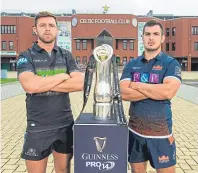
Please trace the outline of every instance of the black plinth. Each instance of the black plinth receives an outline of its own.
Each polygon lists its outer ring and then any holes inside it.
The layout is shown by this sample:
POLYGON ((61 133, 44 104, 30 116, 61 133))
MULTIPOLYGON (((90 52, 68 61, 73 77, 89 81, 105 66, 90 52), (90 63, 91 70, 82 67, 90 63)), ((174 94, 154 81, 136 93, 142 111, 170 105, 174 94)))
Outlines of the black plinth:
POLYGON ((74 173, 97 173, 101 172, 116 173, 127 173, 127 159, 128 137, 128 126, 123 126, 117 125, 116 120, 109 120, 101 121, 93 119, 93 114, 89 113, 82 113, 75 122, 74 127, 74 173))

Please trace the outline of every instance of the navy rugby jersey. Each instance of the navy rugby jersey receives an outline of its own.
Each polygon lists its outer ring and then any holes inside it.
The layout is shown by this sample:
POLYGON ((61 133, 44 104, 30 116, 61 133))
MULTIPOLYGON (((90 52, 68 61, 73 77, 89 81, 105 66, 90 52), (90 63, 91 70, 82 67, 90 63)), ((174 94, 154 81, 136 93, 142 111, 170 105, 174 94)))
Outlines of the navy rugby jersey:
MULTIPOLYGON (((129 116, 130 114, 129 125, 129 129, 136 134, 144 137, 157 138, 162 138, 170 136, 172 133, 172 117, 171 104, 170 100, 154 100, 149 98, 143 100, 132 102, 130 103, 129 116)), ((177 60, 173 58, 162 52, 160 52, 158 56, 151 60, 147 62, 147 61, 143 55, 136 58, 132 60, 128 63, 124 69, 121 77, 121 81, 126 80, 137 82, 141 82, 151 84, 162 84, 165 78, 174 78, 181 81, 181 67, 177 60)))

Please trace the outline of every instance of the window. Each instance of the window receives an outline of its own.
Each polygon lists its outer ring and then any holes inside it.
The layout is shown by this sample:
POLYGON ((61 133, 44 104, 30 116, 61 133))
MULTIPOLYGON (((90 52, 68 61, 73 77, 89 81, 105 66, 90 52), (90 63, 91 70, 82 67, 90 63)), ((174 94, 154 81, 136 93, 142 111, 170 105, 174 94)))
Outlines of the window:
POLYGON ((82 64, 83 62, 83 64, 87 64, 87 56, 83 56, 82 64))
POLYGON ((5 30, 5 28, 4 30, 5 26, 1 25, 1 34, 4 34, 5 30))
POLYGON ((198 35, 198 26, 192 26, 192 35, 198 35))
POLYGON ((116 59, 116 63, 119 64, 120 64, 120 57, 117 56, 116 59))
POLYGON ((76 50, 80 50, 80 40, 76 40, 76 50))
POLYGON ((92 38, 91 43, 91 48, 93 51, 94 47, 94 40, 92 38))
POLYGON ((134 50, 134 40, 130 40, 130 50, 134 50))
POLYGON ((10 26, 10 33, 14 33, 14 26, 10 26))
POLYGON ((169 51, 169 43, 166 43, 166 51, 169 51))
POLYGON ((172 36, 175 36, 176 34, 176 28, 174 28, 176 27, 172 28, 172 36))
POLYGON ((16 26, 12 26, 14 27, 14 32, 12 33, 16 34, 16 26))
POLYGON ((134 57, 130 57, 130 61, 134 59, 134 57))
POLYGON ((123 61, 127 62, 127 57, 123 57, 123 61))
POLYGON ((116 50, 118 50, 118 40, 116 40, 116 50))
POLYGON ((3 33, 7 34, 7 26, 5 26, 5 32, 3 33))
POLYGON ((172 43, 172 51, 175 51, 176 50, 176 46, 175 43, 172 43))
POLYGON ((194 45, 194 50, 197 51, 198 51, 198 42, 195 42, 194 45))
POLYGON ((36 35, 36 33, 34 31, 34 26, 32 26, 32 35, 36 35))
POLYGON ((13 41, 9 41, 9 50, 13 50, 14 49, 14 45, 13 41))
POLYGON ((7 33, 10 34, 11 26, 7 26, 7 33))
POLYGON ((83 50, 87 50, 87 40, 83 40, 83 46, 82 44, 83 48, 82 46, 83 50))
POLYGON ((6 50, 6 41, 2 41, 2 50, 6 50))
POLYGON ((77 56, 76 59, 76 63, 79 64, 80 64, 80 56, 77 56))
POLYGON ((127 63, 127 57, 123 57, 123 65, 125 66, 127 63))
POLYGON ((127 40, 123 40, 123 49, 126 50, 127 50, 127 40))
POLYGON ((170 32, 168 27, 167 29, 166 27, 166 36, 169 36, 169 32, 170 32))
POLYGON ((16 32, 16 26, 12 25, 1 25, 1 34, 15 34, 16 32))

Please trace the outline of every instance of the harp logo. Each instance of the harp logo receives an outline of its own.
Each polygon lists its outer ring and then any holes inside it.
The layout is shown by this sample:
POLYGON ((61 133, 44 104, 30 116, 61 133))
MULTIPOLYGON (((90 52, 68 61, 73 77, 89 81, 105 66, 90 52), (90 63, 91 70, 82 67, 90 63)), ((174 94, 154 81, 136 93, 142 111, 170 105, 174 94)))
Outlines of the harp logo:
POLYGON ((105 137, 103 138, 97 137, 92 138, 94 139, 96 146, 97 151, 99 152, 103 152, 104 149, 106 145, 107 138, 105 137))

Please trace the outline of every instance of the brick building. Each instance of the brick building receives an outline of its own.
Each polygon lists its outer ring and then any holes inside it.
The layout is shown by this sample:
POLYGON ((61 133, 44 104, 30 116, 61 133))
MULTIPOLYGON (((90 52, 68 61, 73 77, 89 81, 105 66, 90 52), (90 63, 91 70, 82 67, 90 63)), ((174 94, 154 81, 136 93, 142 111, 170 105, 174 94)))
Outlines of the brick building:
MULTIPOLYGON (((114 49, 114 54, 116 55, 118 64, 123 65, 131 59, 136 57, 142 53, 143 47, 141 37, 142 29, 145 22, 151 19, 159 20, 163 25, 166 38, 165 42, 163 45, 163 50, 178 60, 181 64, 183 70, 190 71, 198 71, 198 17, 172 16, 159 16, 155 15, 139 16, 128 14, 56 14, 60 30, 57 40, 58 45, 71 51, 76 59, 76 62, 82 64, 86 64, 94 49, 100 41, 101 37, 107 39, 114 49)), ((20 52, 25 50, 32 45, 32 44, 36 39, 36 35, 33 33, 34 19, 35 14, 14 14, 2 13, 1 22, 1 69, 16 70, 16 60, 20 52)))

